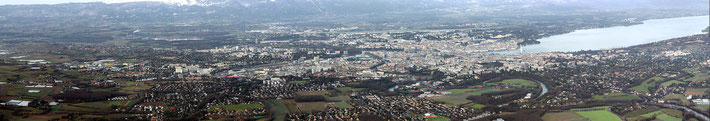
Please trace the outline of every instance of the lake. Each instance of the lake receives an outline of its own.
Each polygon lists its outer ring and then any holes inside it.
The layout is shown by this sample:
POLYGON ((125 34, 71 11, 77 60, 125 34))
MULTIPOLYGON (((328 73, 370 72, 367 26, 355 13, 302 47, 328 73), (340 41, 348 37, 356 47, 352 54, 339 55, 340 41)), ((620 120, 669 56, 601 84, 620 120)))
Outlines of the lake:
MULTIPOLYGON (((692 16, 690 17, 684 17, 661 19, 654 19, 643 21, 643 24, 628 26, 620 26, 604 28, 578 30, 570 33, 552 36, 540 39, 539 38, 540 44, 524 46, 522 48, 525 53, 548 52, 569 52, 583 50, 593 50, 617 48, 632 46, 675 38, 688 36, 703 33, 702 30, 709 26, 710 16, 692 16)), ((495 52, 498 53, 520 53, 520 49, 519 50, 511 51, 495 52)))

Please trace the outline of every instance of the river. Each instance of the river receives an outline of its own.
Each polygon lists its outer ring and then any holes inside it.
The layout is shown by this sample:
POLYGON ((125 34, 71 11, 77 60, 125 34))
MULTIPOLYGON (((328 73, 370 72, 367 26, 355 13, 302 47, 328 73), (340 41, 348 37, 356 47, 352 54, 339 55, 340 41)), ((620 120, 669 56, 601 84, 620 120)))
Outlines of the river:
MULTIPOLYGON (((541 44, 530 45, 521 47, 524 53, 551 52, 569 52, 583 50, 594 50, 616 48, 626 47, 675 38, 688 36, 703 33, 702 30, 709 26, 710 16, 692 16, 690 17, 684 17, 660 19, 653 19, 644 21, 640 24, 628 26, 621 26, 593 29, 579 30, 569 33, 547 37, 538 40, 541 44)), ((497 53, 520 53, 520 50, 512 50, 510 51, 494 52, 497 53)))
POLYGON ((545 84, 537 80, 533 80, 538 83, 539 83, 540 87, 542 88, 541 92, 536 98, 542 97, 542 96, 548 92, 548 90, 545 84))

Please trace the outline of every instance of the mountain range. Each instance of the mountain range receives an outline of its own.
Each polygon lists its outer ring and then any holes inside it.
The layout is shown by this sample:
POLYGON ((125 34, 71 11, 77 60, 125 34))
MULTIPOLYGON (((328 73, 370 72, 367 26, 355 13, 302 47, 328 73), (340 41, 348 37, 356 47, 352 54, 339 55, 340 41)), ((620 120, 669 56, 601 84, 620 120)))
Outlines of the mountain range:
POLYGON ((85 20, 123 22, 132 21, 130 22, 141 21, 145 22, 200 21, 210 20, 219 21, 270 21, 299 20, 322 17, 340 18, 344 16, 357 18, 374 19, 390 16, 398 16, 409 17, 433 15, 448 15, 452 16, 461 14, 470 15, 485 14, 518 13, 524 12, 533 13, 543 13, 553 11, 609 11, 635 9, 649 9, 656 10, 669 9, 692 10, 708 10, 708 0, 108 0, 103 2, 58 4, 54 5, 8 5, 0 6, 0 21, 27 22, 47 21, 70 18, 85 20), (25 21, 29 18, 33 21, 25 21))

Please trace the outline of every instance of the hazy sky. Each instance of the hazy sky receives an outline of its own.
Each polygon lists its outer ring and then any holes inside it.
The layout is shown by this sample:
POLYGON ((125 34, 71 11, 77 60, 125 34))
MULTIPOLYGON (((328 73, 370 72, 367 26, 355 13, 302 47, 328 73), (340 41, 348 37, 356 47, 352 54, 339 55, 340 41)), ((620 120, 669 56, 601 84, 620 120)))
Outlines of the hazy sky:
POLYGON ((184 4, 191 4, 196 2, 196 0, 0 0, 0 5, 16 5, 37 4, 56 4, 65 3, 92 2, 96 2, 115 3, 131 2, 146 1, 163 2, 167 3, 184 4))
POLYGON ((103 0, 0 0, 0 5, 9 5, 28 4, 57 4, 62 3, 79 2, 96 2, 105 1, 103 0))

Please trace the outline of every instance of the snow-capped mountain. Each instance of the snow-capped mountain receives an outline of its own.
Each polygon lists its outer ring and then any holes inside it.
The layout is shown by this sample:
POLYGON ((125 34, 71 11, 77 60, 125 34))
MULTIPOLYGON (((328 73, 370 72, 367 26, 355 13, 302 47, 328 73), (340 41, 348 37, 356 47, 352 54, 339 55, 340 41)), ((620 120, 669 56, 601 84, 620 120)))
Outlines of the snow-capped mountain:
MULTIPOLYGON (((679 7, 688 5, 699 4, 707 5, 708 0, 622 0, 624 1, 616 0, 106 0, 102 3, 111 4, 143 2, 157 2, 171 5, 186 6, 205 6, 222 5, 248 7, 272 4, 292 4, 286 6, 295 6, 299 3, 307 3, 308 6, 326 6, 331 5, 340 6, 357 5, 392 6, 404 5, 413 7, 421 6, 442 7, 455 7, 476 5, 479 6, 488 6, 486 7, 503 5, 510 6, 524 6, 528 7, 533 6, 549 7, 551 6, 574 7, 592 7, 611 8, 622 7, 626 8, 641 7, 649 7, 653 6, 660 7, 679 7)), ((367 6, 359 6, 362 7, 369 7, 367 6)))
MULTIPOLYGON (((664 9, 707 10, 709 0, 577 0, 106 0, 102 2, 60 4, 54 5, 14 5, 0 6, 0 15, 7 19, 34 18, 56 18, 79 17, 83 20, 91 19, 117 21, 189 21, 204 20, 227 21, 256 21, 271 20, 280 21, 286 19, 296 20, 309 19, 316 17, 331 17, 335 19, 347 17, 354 17, 347 20, 408 19, 406 18, 426 19, 432 16, 458 16, 462 14, 470 15, 489 14, 495 14, 499 12, 528 12, 525 14, 543 13, 552 11, 561 12, 580 10, 617 10, 630 9, 659 10, 664 9)), ((37 19, 41 20, 52 20, 50 19, 37 19)))
POLYGON ((220 1, 218 0, 105 0, 107 1, 103 1, 103 3, 110 4, 130 3, 139 2, 156 2, 174 5, 185 6, 208 6, 215 5, 224 4, 229 2, 229 0, 220 1))

